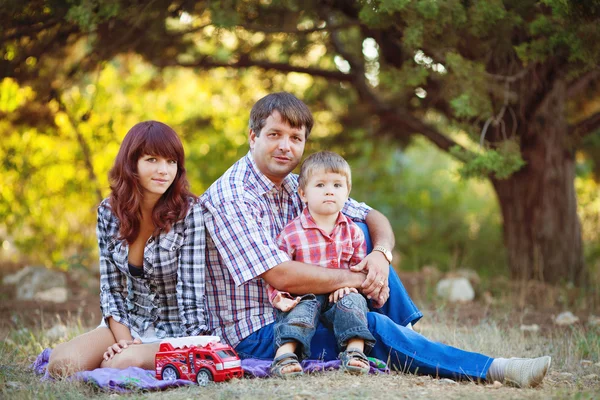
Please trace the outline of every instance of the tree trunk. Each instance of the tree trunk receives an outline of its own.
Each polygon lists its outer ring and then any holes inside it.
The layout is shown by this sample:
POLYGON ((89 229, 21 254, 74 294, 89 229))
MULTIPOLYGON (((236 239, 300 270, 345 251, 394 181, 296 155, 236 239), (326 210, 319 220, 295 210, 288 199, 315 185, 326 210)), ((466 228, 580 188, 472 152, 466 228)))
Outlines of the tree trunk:
POLYGON ((571 282, 581 284, 585 282, 585 273, 580 223, 577 212, 577 202, 574 184, 575 174, 575 153, 569 137, 564 107, 564 86, 559 82, 550 95, 539 106, 533 116, 526 116, 519 121, 519 130, 521 134, 521 153, 527 165, 508 179, 492 181, 502 210, 504 226, 504 239, 508 254, 510 272, 513 279, 524 281, 531 279, 550 283, 571 282))

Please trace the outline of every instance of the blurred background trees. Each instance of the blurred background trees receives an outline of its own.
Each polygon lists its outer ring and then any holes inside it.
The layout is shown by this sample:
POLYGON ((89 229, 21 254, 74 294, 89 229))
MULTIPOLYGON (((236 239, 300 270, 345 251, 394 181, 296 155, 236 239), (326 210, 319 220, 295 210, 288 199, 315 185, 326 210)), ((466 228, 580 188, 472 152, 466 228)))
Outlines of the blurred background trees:
POLYGON ((394 223, 403 268, 418 268, 429 263, 445 269, 467 266, 489 274, 509 274, 513 279, 584 283, 600 272, 598 172, 600 168, 600 53, 600 3, 553 0, 536 1, 382 0, 348 1, 156 1, 92 0, 7 2, 0 8, 0 129, 3 181, 0 190, 0 234, 7 252, 13 245, 33 260, 70 265, 95 259, 94 207, 107 192, 106 176, 124 134, 136 121, 155 118, 170 124, 184 137, 194 192, 201 193, 246 150, 247 120, 251 104, 270 91, 287 90, 307 101, 317 121, 308 152, 328 147, 349 158, 355 174, 353 196, 382 210, 394 223))

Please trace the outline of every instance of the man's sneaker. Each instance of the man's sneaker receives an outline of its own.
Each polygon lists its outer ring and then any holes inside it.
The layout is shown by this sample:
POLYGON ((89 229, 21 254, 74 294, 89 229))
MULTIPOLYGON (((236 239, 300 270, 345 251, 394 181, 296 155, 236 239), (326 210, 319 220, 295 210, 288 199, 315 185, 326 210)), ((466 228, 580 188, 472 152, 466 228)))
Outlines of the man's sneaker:
POLYGON ((535 358, 536 359, 522 358, 512 358, 508 360, 505 371, 505 383, 509 385, 521 388, 536 387, 542 382, 551 364, 551 357, 547 356, 535 358))

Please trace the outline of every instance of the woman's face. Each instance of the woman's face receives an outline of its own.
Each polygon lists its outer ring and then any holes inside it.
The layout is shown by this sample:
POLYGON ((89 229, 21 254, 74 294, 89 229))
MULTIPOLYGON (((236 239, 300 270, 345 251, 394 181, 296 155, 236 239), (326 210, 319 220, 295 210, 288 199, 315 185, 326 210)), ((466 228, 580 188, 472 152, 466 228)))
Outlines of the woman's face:
POLYGON ((169 159, 159 156, 145 154, 138 159, 137 168, 140 183, 144 189, 144 196, 156 197, 157 198, 164 194, 173 182, 178 171, 177 160, 169 159))

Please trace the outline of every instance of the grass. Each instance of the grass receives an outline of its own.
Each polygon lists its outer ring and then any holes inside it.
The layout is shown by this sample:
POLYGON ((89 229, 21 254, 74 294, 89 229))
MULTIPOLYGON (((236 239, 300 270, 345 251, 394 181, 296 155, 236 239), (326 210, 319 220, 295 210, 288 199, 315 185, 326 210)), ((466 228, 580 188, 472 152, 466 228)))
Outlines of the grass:
MULTIPOLYGON (((205 388, 194 386, 168 390, 163 392, 133 392, 122 396, 129 399, 188 399, 273 399, 282 398, 305 399, 384 399, 395 398, 426 399, 433 398, 462 399, 498 398, 505 399, 519 398, 530 399, 564 398, 591 399, 600 397, 600 328, 581 325, 563 328, 547 326, 534 335, 519 330, 523 317, 522 313, 512 311, 493 313, 474 323, 464 323, 460 310, 442 307, 424 312, 426 316, 416 327, 418 331, 432 339, 469 350, 497 356, 509 357, 513 356, 532 357, 547 354, 553 357, 551 371, 541 387, 536 389, 519 389, 467 382, 456 382, 394 372, 388 375, 359 377, 346 375, 337 371, 310 375, 290 380, 268 379, 243 379, 220 384, 212 384, 205 388), (583 366, 581 360, 590 360, 583 366)), ((68 381, 42 382, 28 368, 36 355, 66 338, 49 339, 42 329, 21 326, 10 332, 4 343, 0 344, 0 398, 13 399, 106 399, 116 397, 115 393, 100 391, 85 383, 68 381)), ((77 320, 67 322, 69 338, 85 330, 77 320)))

